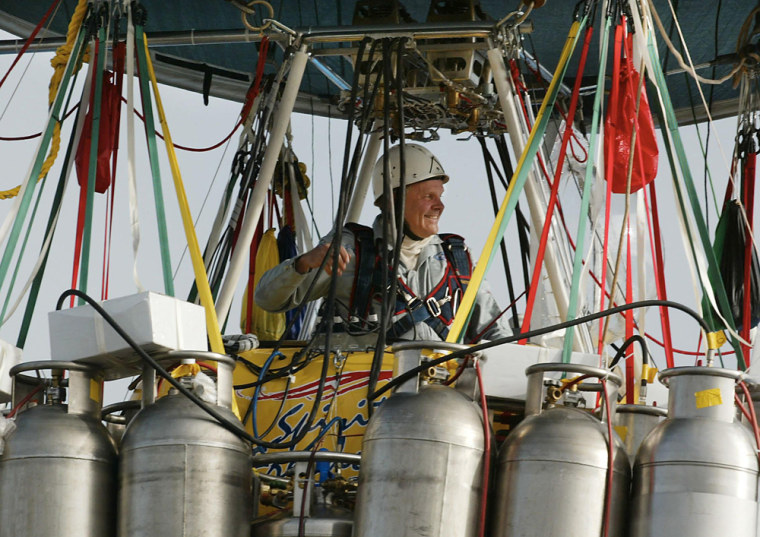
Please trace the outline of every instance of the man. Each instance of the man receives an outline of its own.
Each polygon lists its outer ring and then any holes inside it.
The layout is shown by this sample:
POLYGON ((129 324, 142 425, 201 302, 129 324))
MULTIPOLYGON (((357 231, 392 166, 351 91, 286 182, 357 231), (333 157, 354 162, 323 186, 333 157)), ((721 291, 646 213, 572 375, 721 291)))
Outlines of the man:
MULTIPOLYGON (((439 221, 444 209, 442 198, 445 183, 449 180, 437 158, 426 148, 417 144, 405 144, 404 149, 406 184, 406 197, 404 209, 404 237, 401 246, 394 314, 388 335, 391 339, 444 340, 470 277, 472 265, 462 239, 454 235, 438 235, 439 221)), ((382 218, 378 215, 371 229, 351 224, 343 231, 337 266, 333 266, 329 236, 313 249, 293 259, 287 260, 263 275, 255 292, 255 303, 269 311, 286 311, 299 305, 305 300, 311 300, 328 295, 332 272, 337 274, 336 313, 351 327, 371 327, 376 324, 380 306, 378 299, 383 286, 378 277, 382 269, 379 251, 382 235, 382 218), (324 271, 317 271, 326 256, 324 271), (310 295, 305 295, 313 283, 310 295)), ((491 292, 482 287, 477 295, 465 341, 476 342, 482 338, 491 340, 512 334, 491 292)), ((401 146, 394 146, 388 153, 391 188, 399 199, 401 146)), ((375 166, 373 177, 375 205, 380 206, 383 197, 384 163, 382 157, 375 166)), ((388 241, 389 249, 393 248, 394 237, 388 241)))

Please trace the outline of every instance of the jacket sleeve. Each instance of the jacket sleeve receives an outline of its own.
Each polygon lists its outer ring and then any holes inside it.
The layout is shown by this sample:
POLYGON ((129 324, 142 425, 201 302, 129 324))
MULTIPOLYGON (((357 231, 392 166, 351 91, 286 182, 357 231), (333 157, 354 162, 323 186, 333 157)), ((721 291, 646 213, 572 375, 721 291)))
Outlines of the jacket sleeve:
MULTIPOLYGON (((254 297, 255 303, 263 309, 272 312, 284 312, 299 306, 305 301, 310 301, 326 296, 329 290, 331 276, 320 270, 314 269, 304 274, 300 274, 295 268, 295 257, 281 263, 263 274, 255 290, 254 297), (307 297, 313 281, 314 285, 307 297)), ((348 230, 344 230, 342 234, 342 244, 348 250, 350 257, 349 263, 340 279, 338 294, 338 301, 344 299, 343 294, 350 293, 353 277, 355 262, 355 242, 354 235, 348 230)), ((325 243, 331 242, 332 236, 327 236, 320 242, 325 243)))
POLYGON ((323 272, 313 270, 304 274, 298 273, 295 268, 295 257, 286 260, 263 274, 255 290, 254 299, 256 304, 263 309, 272 312, 284 312, 296 307, 303 302, 313 280, 317 280, 308 299, 312 301, 325 295, 329 276, 323 272))

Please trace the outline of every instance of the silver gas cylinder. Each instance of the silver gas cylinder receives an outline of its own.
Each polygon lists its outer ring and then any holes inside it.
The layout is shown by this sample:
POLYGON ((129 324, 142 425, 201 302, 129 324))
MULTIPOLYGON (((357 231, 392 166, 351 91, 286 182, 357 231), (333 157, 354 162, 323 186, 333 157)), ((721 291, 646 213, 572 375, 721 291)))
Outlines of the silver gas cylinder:
POLYGON ((679 367, 662 371, 659 376, 661 381, 669 385, 668 418, 656 427, 641 445, 635 462, 632 495, 631 537, 686 535, 693 537, 713 537, 717 535, 736 537, 756 537, 758 466, 756 447, 748 430, 737 422, 734 401, 735 383, 743 377, 742 372, 706 367, 679 367))
POLYGON ((353 454, 322 451, 317 452, 302 451, 298 452, 278 452, 259 455, 254 458, 254 466, 267 466, 271 464, 284 464, 295 463, 294 477, 295 485, 292 490, 292 509, 285 510, 280 514, 273 517, 265 517, 252 525, 251 537, 351 537, 353 525, 353 512, 331 500, 332 494, 314 482, 314 466, 320 462, 335 462, 347 464, 359 464, 361 456, 353 454))
POLYGON ((639 447, 644 439, 667 415, 667 410, 659 407, 644 405, 626 404, 617 406, 614 423, 616 431, 624 443, 627 453, 632 465, 639 447))
MULTIPOLYGON (((417 389, 417 379, 405 383, 380 406, 369 422, 363 441, 355 517, 354 536, 359 537, 393 536, 398 537, 426 536, 447 537, 471 537, 477 534, 481 501, 484 442, 482 412, 473 400, 454 389, 440 385, 431 385, 417 389)), ((409 342, 392 346, 396 358, 395 375, 420 363, 421 348, 446 349, 461 349, 465 346, 433 342, 409 342)))
POLYGON ((19 364, 10 370, 14 383, 13 404, 22 407, 26 395, 42 386, 38 398, 43 403, 20 410, 16 418, 16 428, 7 439, 0 460, 0 537, 40 536, 101 537, 115 534, 117 451, 114 443, 100 420, 102 377, 91 367, 70 362, 40 361, 19 364), (52 380, 21 375, 23 371, 53 370, 52 380), (63 371, 68 371, 68 379, 64 377, 63 371))
MULTIPOLYGON (((610 442, 606 414, 602 421, 588 411, 573 407, 551 405, 543 410, 545 372, 573 373, 606 379, 607 390, 613 415, 617 390, 622 382, 619 377, 606 370, 583 365, 546 363, 531 366, 526 369, 528 380, 526 400, 526 417, 507 437, 499 452, 496 502, 492 509, 495 514, 491 535, 502 537, 539 536, 586 537, 590 535, 601 535, 606 522, 609 526, 608 537, 623 537, 626 533, 626 516, 631 467, 622 442, 613 430, 612 488, 608 491, 609 466, 608 462, 610 442), (606 500, 608 494, 611 503, 607 507, 606 500), (609 518, 604 514, 609 506, 609 518)), ((601 388, 600 384, 587 384, 583 389, 601 388)))
MULTIPOLYGON (((179 392, 150 402, 153 391, 150 375, 143 374, 143 408, 130 423, 122 439, 119 475, 118 537, 152 537, 157 535, 179 537, 249 537, 253 509, 251 453, 250 446, 179 392)), ((233 358, 219 354, 182 351, 178 356, 199 358, 205 361, 215 361, 218 367, 216 404, 208 403, 216 411, 233 423, 240 423, 231 411, 233 358)))

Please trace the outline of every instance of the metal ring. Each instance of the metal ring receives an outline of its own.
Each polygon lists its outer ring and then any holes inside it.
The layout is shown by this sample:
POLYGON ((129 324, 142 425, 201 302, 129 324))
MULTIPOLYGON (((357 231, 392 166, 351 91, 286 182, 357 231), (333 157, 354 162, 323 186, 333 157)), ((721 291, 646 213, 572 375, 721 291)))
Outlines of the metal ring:
POLYGON ((135 410, 141 408, 141 401, 137 400, 129 400, 116 403, 106 406, 101 409, 101 419, 108 422, 118 424, 127 422, 124 416, 113 416, 114 413, 127 410, 135 410))
POLYGON ((394 352, 408 350, 426 349, 435 350, 439 349, 443 350, 456 351, 470 348, 470 345, 460 344, 441 341, 405 341, 407 342, 396 343, 391 346, 391 351, 394 352))
POLYGON ((658 378, 663 384, 668 385, 667 380, 672 377, 692 375, 699 376, 713 376, 733 379, 736 382, 742 381, 746 376, 745 372, 720 368, 716 368, 700 366, 687 366, 683 367, 676 367, 663 370, 658 374, 658 378))
POLYGON ((15 376, 26 371, 37 371, 47 369, 57 369, 73 371, 87 372, 92 373, 98 370, 96 367, 88 364, 66 361, 54 360, 50 360, 46 361, 35 361, 18 364, 9 370, 9 376, 15 376))
POLYGON ((320 451, 316 452, 308 451, 286 451, 284 452, 267 453, 260 455, 253 456, 253 465, 257 467, 273 464, 280 464, 294 462, 306 462, 312 459, 316 462, 334 462, 350 464, 357 464, 361 462, 361 455, 338 452, 320 451))
POLYGON ((667 409, 662 407, 656 407, 644 405, 630 404, 623 405, 617 405, 616 410, 617 414, 634 414, 649 415, 659 417, 666 417, 668 413, 667 409))
POLYGON ((169 358, 178 360, 185 359, 206 360, 219 362, 234 367, 236 363, 235 359, 228 355, 208 351, 192 350, 172 350, 155 356, 154 358, 162 359, 169 358))
POLYGON ((557 372, 579 373, 611 381, 619 387, 623 384, 622 378, 618 375, 606 369, 578 364, 564 363, 540 363, 529 366, 525 371, 526 377, 536 373, 557 372))
POLYGON ((253 0, 247 3, 246 5, 252 13, 247 13, 243 10, 241 17, 244 25, 250 30, 254 32, 262 32, 271 25, 271 20, 263 23, 261 27, 254 26, 249 22, 247 18, 249 14, 254 14, 255 10, 251 9, 253 5, 265 5, 270 14, 269 19, 274 19, 274 9, 266 0, 253 0))

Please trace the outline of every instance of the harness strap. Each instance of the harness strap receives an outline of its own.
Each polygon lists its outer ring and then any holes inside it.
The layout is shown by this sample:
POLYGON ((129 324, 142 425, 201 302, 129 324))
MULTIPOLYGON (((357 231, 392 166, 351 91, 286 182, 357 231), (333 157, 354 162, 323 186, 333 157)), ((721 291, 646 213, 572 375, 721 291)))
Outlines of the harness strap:
POLYGON ((345 225, 355 236, 356 267, 350 303, 350 315, 363 320, 367 316, 373 291, 374 276, 376 272, 377 255, 374 243, 374 235, 371 228, 355 223, 349 223, 345 225))
MULTIPOLYGON (((443 251, 447 261, 447 268, 441 280, 427 296, 419 298, 411 289, 402 278, 398 279, 398 292, 395 307, 395 315, 406 313, 394 322, 386 333, 386 337, 397 339, 412 329, 416 323, 424 322, 429 325, 441 338, 445 339, 472 272, 472 262, 462 237, 454 234, 440 234, 443 251)), ((347 223, 346 228, 354 234, 355 240, 356 269, 350 303, 350 316, 359 320, 368 318, 372 297, 386 284, 381 281, 381 271, 377 269, 382 261, 377 251, 372 228, 355 223, 347 223)))
POLYGON ((399 295, 396 306, 396 315, 406 311, 405 315, 396 320, 385 335, 390 338, 399 338, 414 327, 418 322, 424 322, 434 330, 442 340, 446 339, 455 314, 472 272, 472 263, 463 238, 454 234, 439 234, 443 242, 442 248, 447 260, 447 268, 441 280, 429 294, 422 299, 416 296, 410 288, 399 278, 399 295))

